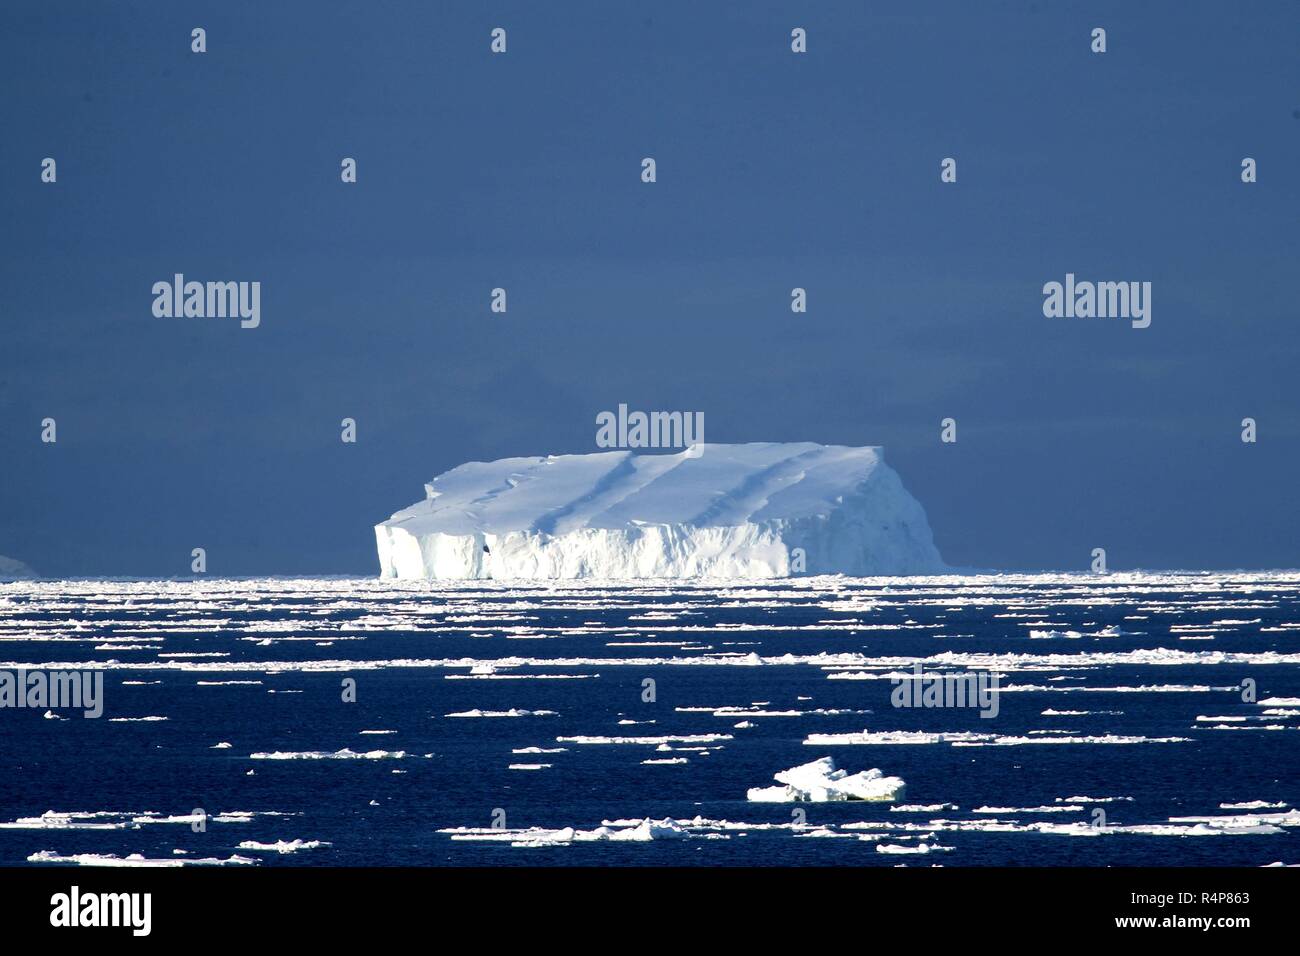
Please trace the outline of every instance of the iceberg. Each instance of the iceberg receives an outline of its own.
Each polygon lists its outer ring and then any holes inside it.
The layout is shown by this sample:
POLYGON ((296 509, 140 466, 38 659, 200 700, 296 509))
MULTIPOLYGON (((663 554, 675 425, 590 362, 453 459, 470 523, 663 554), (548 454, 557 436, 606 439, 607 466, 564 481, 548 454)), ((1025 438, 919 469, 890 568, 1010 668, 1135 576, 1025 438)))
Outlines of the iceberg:
POLYGON ((855 576, 943 573, 947 570, 934 544, 925 513, 875 447, 828 446, 812 443, 699 444, 676 455, 615 451, 594 454, 517 458, 462 464, 425 484, 426 498, 374 527, 382 578, 404 579, 736 578, 747 579, 838 573, 855 576))

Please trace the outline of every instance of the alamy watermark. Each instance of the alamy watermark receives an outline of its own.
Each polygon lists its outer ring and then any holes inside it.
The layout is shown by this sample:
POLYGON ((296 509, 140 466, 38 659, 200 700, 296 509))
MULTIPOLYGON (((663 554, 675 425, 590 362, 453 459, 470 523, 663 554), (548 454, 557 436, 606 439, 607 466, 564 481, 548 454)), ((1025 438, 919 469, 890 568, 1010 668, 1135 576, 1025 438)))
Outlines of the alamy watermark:
POLYGON ((1051 318, 1113 318, 1130 319, 1133 328, 1147 328, 1151 323, 1151 282, 1077 281, 1074 273, 1066 273, 1065 282, 1049 281, 1042 288, 1044 299, 1042 309, 1044 316, 1051 318))
POLYGON ((890 681, 894 688, 891 694, 891 703, 896 708, 979 708, 981 718, 997 718, 999 711, 999 687, 1000 675, 987 672, 971 672, 962 674, 940 673, 925 673, 920 663, 914 665, 912 675, 891 675, 890 681))
POLYGON ((601 448, 686 448, 698 455, 702 450, 704 439, 704 412, 628 411, 627 404, 619 404, 617 412, 603 411, 596 416, 596 445, 601 448))
POLYGON ((85 718, 99 718, 103 712, 103 672, 98 670, 91 671, 31 670, 20 668, 16 671, 0 670, 0 708, 56 710, 65 709, 82 710, 85 718))
POLYGON ((152 894, 148 892, 119 893, 82 891, 78 885, 72 885, 68 891, 54 894, 50 899, 51 911, 49 919, 50 925, 57 928, 98 927, 123 927, 131 929, 133 936, 140 937, 151 935, 152 894))
POLYGON ((260 324, 261 281, 185 281, 184 274, 176 273, 172 281, 162 280, 153 284, 153 316, 161 318, 183 317, 206 318, 240 318, 241 328, 257 328, 260 324))

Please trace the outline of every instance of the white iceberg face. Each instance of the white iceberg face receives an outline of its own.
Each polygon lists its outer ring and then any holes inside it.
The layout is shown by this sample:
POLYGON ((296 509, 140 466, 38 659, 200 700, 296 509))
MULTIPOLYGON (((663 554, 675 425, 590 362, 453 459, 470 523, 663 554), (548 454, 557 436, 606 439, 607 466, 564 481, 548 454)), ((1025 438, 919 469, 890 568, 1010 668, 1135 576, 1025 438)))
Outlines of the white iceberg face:
POLYGON ((831 802, 851 800, 890 801, 901 799, 905 793, 905 782, 899 777, 885 777, 879 769, 873 769, 850 775, 844 770, 836 768, 833 758, 828 756, 773 775, 784 786, 749 789, 746 798, 752 802, 831 802))
POLYGON ((825 446, 813 443, 757 443, 737 445, 707 444, 679 454, 641 454, 629 451, 464 463, 426 484, 426 498, 375 527, 382 577, 413 579, 677 578, 682 577, 767 578, 800 573, 862 575, 941 573, 944 569, 923 510, 874 447, 825 446))

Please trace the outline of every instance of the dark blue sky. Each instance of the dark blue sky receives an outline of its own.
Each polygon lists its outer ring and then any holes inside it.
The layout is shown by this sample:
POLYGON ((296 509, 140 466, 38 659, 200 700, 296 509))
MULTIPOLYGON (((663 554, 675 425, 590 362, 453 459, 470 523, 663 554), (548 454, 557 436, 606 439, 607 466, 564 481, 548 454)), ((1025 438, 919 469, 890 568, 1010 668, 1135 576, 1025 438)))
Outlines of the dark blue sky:
POLYGON ((465 460, 595 450, 595 414, 618 407, 704 411, 708 441, 801 440, 879 446, 927 511, 943 556, 958 566, 1086 569, 1092 547, 1106 547, 1111 567, 1300 567, 1298 383, 1300 243, 1300 6, 1294 3, 423 3, 10 3, 0 9, 0 246, 0 551, 51 575, 187 575, 192 547, 207 548, 210 574, 376 573, 372 525, 422 496, 422 481, 465 460), (178 271, 193 279, 261 281, 262 327, 243 331, 235 321, 153 318, 151 286, 178 271), (1152 324, 1044 318, 1041 287, 1069 271, 1087 279, 1152 281, 1152 324), (510 52, 492 56, 488 31, 506 27, 510 52), (488 312, 492 287, 508 288, 508 314, 488 312), (341 157, 358 158, 359 183, 340 183, 341 157), (808 29, 809 53, 790 53, 789 30, 808 29), (358 419, 358 444, 338 441, 342 417, 358 419), (789 311, 793 286, 808 288, 808 314, 789 311), (958 159, 958 183, 939 183, 939 161, 958 159), (657 158, 658 183, 640 183, 641 157, 657 158), (1108 29, 1108 53, 1089 52, 1092 27, 1108 29), (58 420, 58 444, 40 443, 41 418, 58 420), (1242 417, 1258 419, 1259 443, 1240 442, 1242 417), (939 421, 957 419, 958 443, 940 444, 939 421), (1244 156, 1259 161, 1259 183, 1240 183, 1244 156), (208 53, 190 53, 192 27, 207 28, 208 53), (58 183, 39 182, 43 157, 57 158, 58 183))

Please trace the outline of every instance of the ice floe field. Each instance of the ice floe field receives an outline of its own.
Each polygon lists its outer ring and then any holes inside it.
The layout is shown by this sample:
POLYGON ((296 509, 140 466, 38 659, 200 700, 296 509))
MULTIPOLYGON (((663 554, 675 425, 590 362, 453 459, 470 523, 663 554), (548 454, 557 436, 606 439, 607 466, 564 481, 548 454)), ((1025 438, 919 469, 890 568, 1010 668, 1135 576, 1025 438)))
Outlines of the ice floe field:
POLYGON ((0 583, 0 671, 103 669, 104 717, 35 708, 0 708, 0 864, 281 865, 1262 865, 1300 863, 1300 573, 795 578, 742 584, 665 582, 454 585, 370 580, 77 581, 0 583), (1002 685, 996 718, 968 708, 894 708, 890 678, 920 663, 927 673, 993 672, 1002 685))

